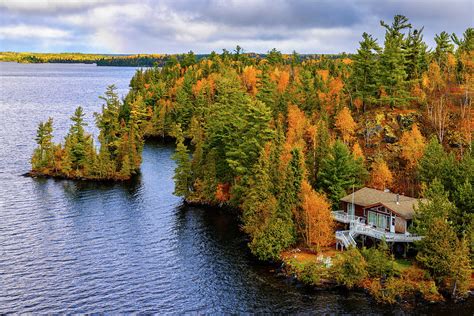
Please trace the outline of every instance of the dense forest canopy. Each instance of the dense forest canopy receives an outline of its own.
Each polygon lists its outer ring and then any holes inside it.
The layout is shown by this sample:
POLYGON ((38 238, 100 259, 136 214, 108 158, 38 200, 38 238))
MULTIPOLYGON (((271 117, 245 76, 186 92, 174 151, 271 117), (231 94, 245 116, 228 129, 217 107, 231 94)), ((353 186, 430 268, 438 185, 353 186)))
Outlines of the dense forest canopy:
MULTIPOLYGON (((138 54, 134 55, 118 54, 95 54, 73 53, 41 53, 19 52, 0 52, 0 62, 36 63, 72 63, 95 64, 98 66, 114 66, 137 67, 162 67, 170 60, 175 59, 181 62, 190 54, 138 54)), ((237 46, 236 54, 245 54, 248 58, 261 59, 265 58, 268 54, 243 53, 241 48, 237 46)), ((302 59, 313 59, 323 55, 306 54, 299 57, 302 59)), ((200 60, 209 56, 208 54, 195 54, 196 61, 200 60)), ((338 58, 347 54, 337 55, 325 54, 325 58, 338 58)))
POLYGON ((423 41, 423 28, 415 29, 406 17, 397 15, 391 23, 380 22, 386 33, 381 42, 364 32, 356 55, 337 58, 302 58, 296 53, 285 55, 274 49, 261 58, 242 53, 239 47, 233 52, 213 53, 198 60, 193 53, 170 58, 161 69, 157 67, 137 71, 130 83, 130 93, 121 101, 111 87, 106 91, 102 113, 96 114, 100 146, 97 152, 91 136, 84 131, 82 108, 77 109, 64 144, 53 144, 52 139, 52 119, 39 125, 37 140, 38 146, 32 160, 33 172, 73 178, 109 179, 128 179, 139 170, 144 139, 148 137, 173 138, 177 143, 176 154, 175 193, 192 203, 227 206, 241 211, 242 228, 249 236, 250 250, 261 259, 277 259, 281 251, 297 243, 302 243, 319 249, 333 243, 334 225, 330 211, 338 209, 340 198, 352 189, 367 186, 430 199, 418 210, 413 230, 426 237, 419 246, 418 261, 436 277, 437 282, 454 284, 455 291, 466 291, 466 273, 473 241, 474 179, 472 133, 474 124, 472 103, 474 56, 474 29, 470 28, 461 36, 442 33, 436 36, 436 47, 429 49, 423 41), (446 243, 436 243, 441 237, 446 243))

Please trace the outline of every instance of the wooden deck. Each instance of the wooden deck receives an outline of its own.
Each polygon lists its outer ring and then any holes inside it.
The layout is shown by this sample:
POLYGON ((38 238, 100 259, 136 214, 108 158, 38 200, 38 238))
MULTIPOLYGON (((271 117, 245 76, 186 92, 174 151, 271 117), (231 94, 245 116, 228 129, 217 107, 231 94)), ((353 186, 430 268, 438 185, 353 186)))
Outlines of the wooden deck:
POLYGON ((404 234, 388 232, 384 230, 378 229, 366 224, 364 218, 352 215, 348 215, 345 211, 334 211, 332 213, 335 220, 339 222, 349 224, 349 230, 340 231, 336 231, 336 239, 338 243, 336 247, 340 246, 346 248, 357 245, 355 239, 357 236, 362 235, 382 240, 383 239, 389 243, 401 242, 408 243, 421 240, 423 236, 418 236, 413 234, 407 233, 404 234))

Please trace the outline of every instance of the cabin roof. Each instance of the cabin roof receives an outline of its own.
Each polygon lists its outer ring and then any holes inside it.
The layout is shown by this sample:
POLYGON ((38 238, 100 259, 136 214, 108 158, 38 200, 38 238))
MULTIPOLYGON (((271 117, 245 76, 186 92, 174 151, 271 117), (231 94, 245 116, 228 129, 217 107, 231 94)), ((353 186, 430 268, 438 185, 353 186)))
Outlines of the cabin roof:
POLYGON ((418 199, 402 195, 398 195, 398 204, 397 201, 397 194, 389 192, 387 192, 365 187, 354 192, 354 198, 351 193, 340 200, 351 204, 354 199, 354 204, 359 205, 365 208, 380 205, 382 205, 406 219, 411 219, 414 214, 414 209, 420 200, 418 199))

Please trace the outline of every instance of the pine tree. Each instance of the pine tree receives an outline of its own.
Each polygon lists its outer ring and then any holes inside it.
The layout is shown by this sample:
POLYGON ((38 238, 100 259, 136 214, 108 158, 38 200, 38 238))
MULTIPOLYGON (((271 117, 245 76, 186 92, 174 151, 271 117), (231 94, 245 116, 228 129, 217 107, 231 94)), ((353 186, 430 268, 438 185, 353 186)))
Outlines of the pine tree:
POLYGON ((447 283, 453 296, 466 296, 471 273, 469 255, 469 251, 465 240, 459 240, 456 236, 455 232, 445 219, 440 218, 433 221, 429 227, 426 234, 420 243, 419 248, 419 252, 416 259, 432 273, 438 283, 442 288, 447 283))
POLYGON ((89 136, 85 134, 84 128, 87 124, 84 121, 84 113, 82 107, 79 106, 75 111, 74 115, 71 118, 73 125, 71 125, 69 132, 66 137, 65 151, 67 150, 71 160, 72 168, 82 176, 82 170, 85 166, 87 162, 86 157, 87 144, 89 136))
POLYGON ((425 149, 422 157, 419 161, 418 166, 418 171, 420 180, 426 183, 430 183, 436 178, 440 179, 444 179, 446 172, 450 173, 449 163, 448 161, 449 159, 447 154, 444 150, 442 146, 434 136, 427 145, 425 149))
POLYGON ((472 235, 474 231, 474 188, 472 184, 467 179, 463 184, 459 186, 454 194, 454 201, 456 205, 456 212, 453 213, 451 217, 454 227, 458 236, 465 236, 472 239, 472 235))
POLYGON ((351 77, 351 85, 354 92, 354 97, 360 99, 362 103, 364 113, 367 107, 375 103, 377 95, 379 81, 378 76, 379 68, 379 56, 381 49, 374 38, 370 35, 366 33, 363 33, 363 41, 359 42, 360 46, 354 58, 353 69, 351 77))
POLYGON ((435 221, 442 220, 447 221, 448 217, 452 214, 456 213, 456 207, 450 200, 449 202, 448 194, 444 189, 443 185, 438 179, 434 179, 433 181, 423 194, 427 201, 423 201, 418 204, 413 220, 413 231, 422 236, 427 234, 435 221))
POLYGON ((296 206, 300 204, 300 194, 304 173, 301 151, 296 148, 291 150, 291 159, 286 169, 283 188, 278 198, 279 205, 278 210, 278 216, 289 223, 289 227, 293 226, 292 214, 296 206))
POLYGON ((99 153, 97 159, 97 164, 98 168, 97 172, 99 178, 104 178, 109 179, 114 177, 116 171, 116 167, 114 162, 111 158, 111 155, 106 145, 106 143, 103 139, 104 136, 101 133, 99 136, 99 141, 101 144, 99 151, 99 153))
POLYGON ((121 129, 119 115, 120 117, 120 108, 122 107, 114 85, 109 85, 104 96, 99 97, 106 102, 103 104, 101 113, 94 113, 96 124, 100 131, 99 136, 100 145, 109 153, 110 159, 114 160, 117 155, 117 149, 119 141, 119 134, 121 129))
POLYGON ((53 135, 52 136, 53 128, 53 119, 49 118, 45 123, 41 122, 38 127, 37 131, 37 135, 35 139, 38 145, 38 146, 35 150, 31 161, 32 165, 32 169, 35 171, 39 171, 45 168, 52 168, 54 165, 54 145, 52 141, 53 135))
POLYGON ((328 122, 324 120, 320 120, 318 123, 316 138, 316 150, 314 160, 315 158, 314 166, 314 170, 310 171, 314 173, 314 177, 315 181, 312 185, 313 187, 317 186, 318 179, 317 178, 321 169, 322 163, 323 165, 323 160, 329 156, 331 149, 331 141, 327 123, 328 122))
POLYGON ((405 55, 407 79, 408 81, 412 81, 417 80, 421 78, 422 73, 426 71, 428 67, 428 58, 427 45, 423 41, 423 37, 422 33, 424 28, 419 29, 414 29, 413 32, 410 30, 406 39, 405 45, 406 49, 405 55))
POLYGON ((180 125, 176 126, 175 134, 177 147, 173 157, 177 165, 175 169, 175 174, 173 178, 175 182, 175 187, 174 194, 178 196, 187 197, 190 192, 192 186, 191 179, 191 163, 189 153, 189 151, 184 143, 184 138, 182 130, 180 125))
POLYGON ((318 175, 318 179, 317 186, 324 191, 332 202, 333 208, 336 209, 340 203, 340 199, 345 195, 347 190, 353 186, 358 187, 364 183, 367 172, 366 171, 361 160, 355 160, 346 146, 341 141, 337 141, 332 147, 330 154, 322 160, 321 166, 318 175))
POLYGON ((252 175, 250 178, 249 185, 242 206, 243 211, 242 218, 244 224, 243 229, 247 233, 253 238, 257 231, 264 228, 271 218, 275 213, 276 200, 272 192, 273 182, 272 184, 269 172, 270 170, 270 164, 269 155, 265 149, 262 149, 258 162, 254 166, 252 175))
POLYGON ((130 177, 132 168, 130 163, 130 159, 128 155, 126 153, 122 158, 121 164, 121 168, 119 174, 121 179, 127 179, 130 177))
POLYGON ((402 32, 404 29, 411 28, 411 25, 406 17, 402 15, 396 15, 392 24, 389 25, 382 21, 380 23, 386 30, 385 34, 384 49, 380 59, 380 79, 384 89, 388 95, 382 98, 383 101, 387 101, 392 108, 401 105, 405 105, 408 100, 408 94, 406 84, 407 75, 406 68, 406 53, 404 45, 405 40, 402 32))
POLYGON ((348 288, 352 288, 360 282, 368 275, 367 270, 367 264, 364 258, 360 252, 357 248, 351 248, 346 251, 342 253, 337 255, 332 265, 331 269, 336 278, 337 283, 344 285, 348 288))
POLYGON ((442 70, 446 70, 448 66, 448 55, 453 53, 454 46, 451 41, 450 35, 446 32, 444 31, 439 34, 436 34, 435 38, 436 46, 434 53, 434 58, 439 66, 440 66, 442 70))

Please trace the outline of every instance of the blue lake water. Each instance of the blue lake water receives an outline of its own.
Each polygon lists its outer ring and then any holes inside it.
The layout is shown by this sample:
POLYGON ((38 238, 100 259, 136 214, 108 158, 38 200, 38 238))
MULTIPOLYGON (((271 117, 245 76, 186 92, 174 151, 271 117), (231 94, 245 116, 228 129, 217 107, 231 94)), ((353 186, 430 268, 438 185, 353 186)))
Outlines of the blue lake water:
POLYGON ((290 284, 271 271, 271 267, 254 261, 245 245, 246 241, 232 217, 219 211, 183 206, 180 199, 172 195, 174 162, 170 158, 173 152, 172 146, 149 142, 145 146, 140 177, 127 184, 107 184, 26 178, 20 175, 29 170, 29 160, 35 145, 36 124, 54 116, 56 141, 62 140, 68 129, 70 117, 76 106, 81 105, 87 114, 88 131, 96 134, 92 113, 101 109, 101 102, 98 98, 109 84, 115 84, 120 94, 125 95, 135 68, 103 67, 88 65, 0 63, 0 313, 85 313, 108 312, 154 312, 162 314, 205 313, 263 313, 372 314, 410 313, 471 315, 474 305, 472 300, 460 305, 425 306, 412 310, 377 305, 362 293, 331 291, 313 291, 290 284))

